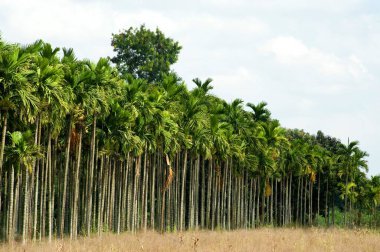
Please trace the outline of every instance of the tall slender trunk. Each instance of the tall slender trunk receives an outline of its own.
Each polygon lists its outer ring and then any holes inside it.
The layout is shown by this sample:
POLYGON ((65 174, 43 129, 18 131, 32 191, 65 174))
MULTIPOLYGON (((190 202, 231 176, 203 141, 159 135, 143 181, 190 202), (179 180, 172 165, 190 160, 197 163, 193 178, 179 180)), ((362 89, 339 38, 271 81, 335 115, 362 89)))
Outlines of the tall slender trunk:
POLYGON ((299 209, 300 215, 300 221, 301 225, 304 225, 304 209, 305 207, 303 203, 304 202, 303 200, 304 192, 303 194, 304 187, 304 183, 303 179, 304 180, 303 176, 301 176, 301 181, 300 198, 300 211, 299 209))
MULTIPOLYGON (((30 206, 35 208, 30 213, 30 219, 34 218, 33 219, 33 231, 32 238, 34 242, 36 240, 37 224, 38 201, 39 180, 39 164, 40 160, 38 158, 36 162, 35 160, 33 164, 32 175, 32 184, 31 186, 32 190, 29 194, 34 194, 34 200, 30 200, 34 203, 30 206)), ((41 126, 40 117, 39 114, 36 118, 35 126, 36 124, 35 133, 35 145, 38 146, 40 145, 41 133, 41 126)))
POLYGON ((207 228, 209 228, 211 227, 211 223, 210 219, 211 215, 210 213, 211 209, 211 194, 212 188, 211 190, 212 180, 212 164, 213 160, 211 158, 209 161, 208 179, 207 194, 207 198, 206 203, 207 201, 206 210, 206 224, 207 228))
POLYGON ((347 198, 348 200, 347 194, 348 178, 348 172, 346 175, 345 186, 344 201, 344 226, 347 226, 347 198))
POLYGON ((134 232, 136 231, 138 216, 137 208, 138 209, 137 203, 138 205, 138 193, 140 172, 140 167, 141 155, 139 155, 135 162, 135 170, 134 187, 133 202, 132 221, 132 231, 134 232))
POLYGON ((317 215, 315 216, 318 216, 320 212, 319 213, 320 209, 320 176, 318 176, 318 188, 317 203, 317 215))
POLYGON ((325 195, 325 217, 326 227, 330 226, 329 225, 329 217, 328 202, 329 186, 329 177, 327 176, 326 192, 325 195))
POLYGON ((13 229, 14 233, 18 233, 19 229, 19 210, 20 210, 19 206, 20 202, 19 198, 20 192, 20 187, 22 183, 22 181, 20 184, 20 180, 22 180, 22 177, 20 175, 19 171, 16 171, 16 184, 15 188, 14 201, 13 199, 14 204, 13 209, 14 209, 13 214, 13 219, 12 217, 13 223, 13 229))
POLYGON ((96 128, 96 116, 95 114, 93 115, 92 130, 91 142, 90 151, 90 163, 89 170, 90 168, 89 175, 89 180, 87 198, 87 216, 86 220, 87 228, 87 236, 89 236, 91 232, 92 216, 92 198, 93 178, 94 169, 95 157, 95 148, 96 128))
POLYGON ((313 215, 312 217, 313 211, 313 184, 311 180, 309 182, 310 187, 309 200, 310 204, 309 205, 309 225, 311 225, 313 220, 313 215))
POLYGON ((104 155, 102 155, 100 159, 100 169, 98 177, 98 212, 97 229, 98 235, 99 237, 102 233, 103 225, 103 215, 104 203, 105 193, 104 188, 105 190, 104 182, 106 178, 105 179, 104 164, 104 155))
POLYGON ((273 227, 274 224, 273 219, 273 211, 274 195, 274 191, 273 182, 274 178, 271 178, 271 187, 272 191, 270 196, 271 200, 270 209, 270 223, 273 227))
POLYGON ((198 229, 199 221, 199 186, 196 185, 199 185, 199 177, 200 169, 201 157, 198 153, 197 158, 196 176, 195 184, 196 188, 195 189, 195 223, 196 227, 194 228, 198 229))
MULTIPOLYGON (((5 141, 7 126, 7 111, 4 111, 3 116, 3 126, 1 139, 0 154, 0 188, 2 188, 2 175, 3 159, 4 155, 5 141)), ((3 210, 2 198, 2 194, 0 191, 0 212, 4 211, 3 210)))
POLYGON ((73 224, 71 230, 71 236, 72 240, 77 238, 78 226, 78 210, 79 190, 79 176, 81 164, 82 141, 82 136, 83 132, 82 128, 79 129, 78 138, 78 143, 76 159, 75 179, 74 180, 74 199, 72 212, 73 224))
POLYGON ((264 178, 263 183, 264 187, 263 185, 262 197, 261 212, 261 223, 264 224, 266 223, 264 223, 265 219, 265 188, 266 178, 264 178))
POLYGON ((35 183, 34 200, 34 213, 33 230, 33 241, 35 241, 37 237, 37 228, 38 204, 38 200, 39 182, 39 164, 37 164, 36 176, 35 183))
POLYGON ((296 224, 299 224, 300 218, 299 219, 300 215, 299 217, 300 209, 300 191, 301 183, 300 185, 301 177, 299 174, 298 179, 297 195, 297 196, 296 217, 296 224))
POLYGON ((29 210, 29 171, 25 169, 24 174, 25 172, 25 176, 24 187, 25 185, 24 194, 25 194, 24 199, 24 207, 23 218, 22 237, 22 243, 25 244, 27 239, 28 222, 29 210))
POLYGON ((14 230, 13 227, 13 216, 14 192, 14 175, 15 171, 14 170, 14 166, 12 165, 10 173, 10 181, 9 185, 10 189, 9 197, 8 212, 8 225, 7 223, 8 229, 8 241, 13 241, 14 230))
POLYGON ((186 181, 187 163, 187 150, 185 149, 183 160, 182 180, 181 187, 181 193, 180 212, 180 217, 179 222, 180 231, 184 230, 183 229, 184 220, 185 210, 184 204, 185 200, 185 195, 186 185, 185 187, 186 181))
POLYGON ((255 228, 256 226, 256 214, 257 216, 256 208, 257 202, 256 204, 257 186, 257 180, 256 176, 253 180, 253 197, 252 214, 252 227, 255 228))
POLYGON ((155 193, 156 182, 155 178, 156 174, 156 169, 157 161, 156 163, 157 157, 157 153, 155 152, 153 156, 152 174, 151 179, 151 193, 150 212, 151 218, 151 228, 154 229, 155 227, 155 216, 156 212, 155 209, 155 202, 156 198, 155 193))
POLYGON ((144 160, 143 167, 143 173, 142 192, 142 223, 144 231, 148 230, 147 229, 147 220, 148 216, 147 211, 147 197, 147 189, 148 191, 147 185, 147 181, 148 177, 147 172, 147 146, 145 146, 144 160))
MULTIPOLYGON (((2 174, 3 160, 5 144, 5 140, 7 127, 7 122, 8 112, 6 111, 4 111, 3 116, 3 126, 1 139, 0 154, 0 175, 2 174)), ((1 180, 2 176, 0 176, 0 187, 1 185, 1 180)), ((1 205, 1 199, 0 201, 0 207, 1 205)))
POLYGON ((289 223, 293 222, 292 221, 292 187, 293 173, 290 173, 289 190, 289 196, 288 200, 289 199, 288 207, 289 213, 288 211, 289 215, 289 223))
POLYGON ((205 226, 206 219, 205 212, 205 205, 206 201, 205 197, 206 193, 206 173, 205 162, 205 158, 203 158, 202 167, 202 174, 201 191, 201 227, 204 228, 205 226))
POLYGON ((48 147, 47 154, 46 169, 48 180, 47 178, 48 184, 48 191, 49 195, 48 200, 48 234, 49 242, 53 241, 52 240, 53 226, 52 220, 53 222, 53 208, 52 201, 53 197, 52 178, 52 163, 51 158, 52 160, 52 153, 51 155, 52 149, 52 143, 51 145, 52 139, 52 135, 50 127, 48 130, 49 131, 48 136, 48 147))
POLYGON ((332 192, 333 193, 332 198, 332 225, 335 226, 335 189, 333 189, 332 192))
MULTIPOLYGON (((129 167, 129 157, 130 153, 128 152, 125 163, 125 168, 123 184, 123 189, 124 187, 122 198, 122 220, 121 218, 122 224, 122 230, 125 231, 126 217, 126 211, 130 211, 129 210, 129 209, 127 210, 127 203, 128 189, 128 185, 129 179, 128 181, 129 167)), ((101 205, 103 205, 104 194, 103 193, 102 201, 101 205)), ((100 211, 100 215, 102 216, 102 211, 100 211)))
POLYGON ((62 199, 61 205, 60 234, 61 238, 63 238, 64 229, 65 221, 66 199, 67 185, 67 181, 69 166, 70 154, 71 134, 72 130, 71 123, 71 117, 70 117, 68 125, 69 125, 69 128, 66 143, 67 144, 66 148, 65 159, 64 178, 63 186, 62 199))
POLYGON ((231 230, 231 213, 232 209, 231 205, 232 189, 232 158, 230 158, 230 165, 228 169, 228 186, 227 211, 227 224, 228 230, 231 230))
POLYGON ((257 202, 256 206, 257 220, 257 224, 260 225, 260 203, 261 185, 260 176, 258 176, 257 181, 257 202))

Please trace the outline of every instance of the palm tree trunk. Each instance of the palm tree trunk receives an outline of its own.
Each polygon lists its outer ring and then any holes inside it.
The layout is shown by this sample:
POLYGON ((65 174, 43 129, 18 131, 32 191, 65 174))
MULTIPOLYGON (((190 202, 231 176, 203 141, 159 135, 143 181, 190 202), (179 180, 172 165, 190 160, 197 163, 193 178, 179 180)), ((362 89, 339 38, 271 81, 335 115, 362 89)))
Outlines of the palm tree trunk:
POLYGON ((38 207, 38 200, 39 182, 39 164, 37 164, 36 176, 35 183, 34 200, 34 213, 33 230, 33 241, 36 241, 37 229, 37 225, 38 207))
POLYGON ((18 233, 19 229, 19 206, 20 202, 19 198, 20 192, 20 185, 23 183, 19 181, 22 179, 19 172, 16 172, 16 183, 14 199, 14 203, 13 210, 14 208, 13 215, 13 231, 14 233, 18 233))
POLYGON ((291 171, 290 175, 289 188, 289 202, 288 207, 289 213, 288 211, 289 215, 289 223, 293 222, 292 221, 292 203, 291 205, 292 201, 292 186, 293 174, 291 171))
MULTIPOLYGON (((126 218, 127 204, 128 189, 128 185, 129 179, 128 181, 129 167, 129 157, 130 153, 128 152, 125 163, 124 176, 123 185, 122 204, 122 220, 121 218, 122 224, 122 231, 125 231, 126 218)), ((103 201, 104 195, 102 198, 102 203, 103 201)), ((104 214, 100 211, 101 214, 100 215, 104 214)))
POLYGON ((263 179, 263 184, 264 186, 262 192, 262 197, 261 212, 261 223, 264 224, 266 223, 264 223, 265 219, 265 188, 266 178, 263 179))
POLYGON ((74 199, 72 212, 73 224, 71 230, 71 236, 72 240, 77 238, 78 224, 78 214, 79 216, 78 210, 79 190, 79 176, 81 164, 81 160, 82 142, 82 129, 79 129, 78 138, 78 143, 76 159, 76 168, 75 172, 74 189, 74 199))
POLYGON ((152 174, 151 179, 151 197, 150 201, 151 201, 150 207, 151 223, 151 228, 154 229, 155 227, 155 216, 156 212, 155 207, 155 202, 156 198, 155 193, 156 182, 155 178, 156 174, 155 175, 156 169, 157 161, 157 153, 155 152, 153 156, 152 174))
MULTIPOLYGON (((4 111, 3 116, 3 126, 1 139, 0 154, 0 188, 2 188, 2 175, 3 159, 4 155, 5 141, 7 126, 7 111, 4 111)), ((0 212, 4 211, 3 210, 2 198, 2 194, 0 191, 0 212)))
MULTIPOLYGON (((1 178, 3 163, 4 150, 5 146, 5 141, 7 126, 7 117, 8 112, 6 111, 4 111, 3 116, 3 125, 1 141, 0 152, 0 187, 1 185, 1 178)), ((0 199, 0 208, 1 206, 1 198, 0 199)), ((1 197, 1 194, 0 196, 1 197)))
POLYGON ((132 222, 132 231, 134 232, 136 231, 138 215, 137 209, 138 209, 137 203, 138 205, 138 193, 140 172, 140 164, 141 156, 140 154, 136 160, 135 169, 134 188, 133 201, 132 222))
POLYGON ((257 200, 256 209, 257 217, 256 215, 257 219, 257 224, 260 225, 260 198, 261 194, 260 196, 261 191, 260 188, 261 190, 260 176, 258 176, 257 181, 257 200))
POLYGON ((72 130, 71 123, 71 117, 69 120, 68 126, 69 124, 69 129, 66 142, 67 146, 66 145, 65 161, 64 180, 63 185, 63 189, 61 206, 61 210, 60 229, 60 234, 61 238, 63 238, 64 228, 65 222, 64 224, 65 219, 66 201, 67 183, 67 179, 69 167, 70 154, 71 134, 72 130))
POLYGON ((313 215, 312 217, 313 211, 313 184, 311 180, 309 182, 310 187, 309 200, 310 204, 309 209, 309 225, 311 225, 313 220, 313 215))
POLYGON ((348 179, 348 172, 346 175, 345 187, 344 198, 344 226, 347 226, 347 197, 348 199, 347 195, 348 179))
POLYGON ((332 194, 333 192, 332 199, 332 225, 335 226, 335 189, 332 189, 332 194))
POLYGON ((87 236, 89 236, 91 232, 91 227, 92 221, 91 223, 92 211, 92 195, 94 166, 95 160, 95 148, 96 128, 96 115, 94 114, 93 116, 92 129, 91 144, 90 149, 91 147, 90 154, 90 164, 89 169, 90 167, 89 176, 89 181, 87 195, 87 216, 86 220, 87 228, 87 236))
POLYGON ((298 180, 297 195, 297 202, 296 217, 296 224, 299 224, 299 220, 300 218, 299 219, 300 215, 299 217, 300 209, 300 191, 301 183, 300 185, 301 177, 302 176, 298 176, 298 180))
POLYGON ((329 218, 328 203, 329 186, 329 179, 327 175, 327 183, 326 187, 325 200, 325 217, 326 227, 330 226, 329 225, 329 218))
POLYGON ((27 170, 25 170, 25 180, 24 184, 25 188, 24 195, 25 193, 24 200, 24 205, 23 222, 23 226, 22 231, 23 229, 22 238, 22 243, 25 244, 27 239, 27 233, 29 210, 29 171, 27 170))
POLYGON ((13 216, 14 192, 14 166, 12 165, 10 173, 10 181, 9 185, 10 189, 9 197, 8 212, 8 225, 7 223, 8 229, 8 241, 13 241, 13 236, 14 232, 13 225, 13 216))
POLYGON ((205 210, 206 198, 205 200, 206 194, 206 175, 205 160, 203 157, 202 168, 202 174, 201 191, 201 228, 204 228, 205 226, 206 221, 205 212, 206 212, 205 210))
MULTIPOLYGON (((32 182, 31 186, 32 192, 31 190, 30 194, 34 194, 34 200, 31 200, 33 204, 30 206, 34 208, 30 213, 30 219, 34 218, 33 219, 33 241, 37 240, 36 239, 37 223, 38 199, 39 181, 39 159, 36 161, 34 161, 33 166, 32 173, 31 178, 32 176, 32 182)), ((38 146, 40 145, 41 131, 41 126, 39 114, 36 118, 35 127, 35 145, 38 146)))
POLYGON ((274 224, 273 219, 273 211, 274 195, 274 191, 273 182, 274 178, 271 178, 271 186, 272 192, 270 196, 271 200, 270 209, 270 223, 273 227, 274 224))
POLYGON ((304 223, 302 224, 306 225, 306 221, 307 207, 307 189, 308 191, 307 184, 308 180, 306 176, 305 180, 304 191, 304 203, 303 201, 304 205, 303 203, 304 208, 303 211, 304 209, 303 213, 304 211, 303 215, 303 219, 304 223))
POLYGON ((320 176, 318 176, 318 189, 317 204, 317 213, 316 217, 317 216, 319 215, 320 207, 320 176))
POLYGON ((257 180, 256 176, 253 180, 253 185, 252 183, 253 189, 253 197, 252 214, 252 227, 255 228, 256 226, 256 216, 257 212, 256 211, 256 204, 257 206, 256 200, 257 196, 256 198, 257 192, 257 180))
POLYGON ((184 205, 185 199, 185 195, 186 185, 185 187, 186 180, 187 162, 187 150, 185 149, 183 160, 182 180, 181 187, 181 193, 180 212, 180 217, 179 222, 180 231, 184 230, 183 229, 184 221, 185 209, 184 205))
POLYGON ((211 196, 212 174, 212 159, 209 160, 208 178, 207 194, 206 217, 206 224, 207 228, 211 228, 211 222, 210 220, 211 216, 210 211, 211 213, 211 196))
POLYGON ((196 230, 198 230, 199 220, 199 186, 196 185, 199 185, 199 177, 200 169, 201 157, 198 153, 197 158, 197 165, 196 169, 195 190, 195 220, 196 230))
POLYGON ((147 188, 146 184, 148 176, 147 175, 147 146, 145 146, 144 156, 143 171, 142 193, 142 223, 144 231, 148 230, 147 229, 147 188))
POLYGON ((52 201, 53 197, 52 192, 53 192, 52 183, 52 160, 51 162, 52 156, 51 152, 52 147, 51 145, 52 137, 51 130, 49 127, 48 140, 47 160, 46 163, 46 170, 48 178, 48 189, 49 193, 48 202, 48 232, 49 242, 53 241, 52 240, 53 226, 52 219, 53 221, 53 208, 52 201))
POLYGON ((231 230, 231 214, 232 208, 231 204, 232 190, 232 158, 230 158, 230 164, 228 168, 228 187, 227 204, 227 226, 228 230, 231 230))

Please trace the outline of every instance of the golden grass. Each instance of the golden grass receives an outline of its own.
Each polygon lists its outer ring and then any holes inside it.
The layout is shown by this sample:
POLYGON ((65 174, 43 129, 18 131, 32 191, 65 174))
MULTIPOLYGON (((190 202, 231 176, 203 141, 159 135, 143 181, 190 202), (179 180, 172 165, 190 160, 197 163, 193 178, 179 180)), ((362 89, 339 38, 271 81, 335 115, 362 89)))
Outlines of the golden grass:
POLYGON ((0 245, 0 251, 82 251, 86 252, 95 251, 226 251, 230 252, 237 251, 348 251, 380 251, 380 232, 365 230, 351 230, 329 229, 329 230, 314 228, 306 229, 276 228, 264 228, 255 230, 219 231, 192 231, 181 233, 167 233, 162 235, 153 231, 143 232, 133 235, 129 233, 124 233, 119 235, 113 234, 104 234, 100 237, 80 238, 74 242, 67 239, 61 240, 57 239, 50 243, 46 242, 36 243, 29 243, 25 245, 18 243, 0 245))

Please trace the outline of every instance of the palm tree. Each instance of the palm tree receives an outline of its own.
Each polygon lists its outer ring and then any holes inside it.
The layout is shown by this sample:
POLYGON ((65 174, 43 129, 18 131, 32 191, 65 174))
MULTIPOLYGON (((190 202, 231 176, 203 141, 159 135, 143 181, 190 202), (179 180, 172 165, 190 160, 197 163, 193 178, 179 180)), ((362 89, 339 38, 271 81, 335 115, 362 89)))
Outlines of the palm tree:
POLYGON ((42 156, 38 147, 33 144, 33 139, 31 131, 28 131, 23 133, 16 131, 12 133, 11 132, 10 137, 12 145, 7 150, 7 158, 9 163, 12 164, 11 177, 11 181, 10 185, 11 189, 9 207, 10 207, 9 214, 9 223, 8 221, 9 232, 8 236, 11 240, 13 237, 13 221, 12 217, 13 213, 13 190, 14 184, 11 182, 14 178, 14 173, 18 174, 21 170, 25 175, 25 192, 23 217, 22 236, 22 240, 24 244, 27 238, 27 220, 29 201, 29 185, 28 187, 29 179, 28 175, 32 170, 32 165, 35 159, 42 156))
POLYGON ((261 102, 256 105, 255 105, 252 103, 247 103, 247 106, 252 109, 252 117, 255 122, 266 122, 270 120, 270 115, 271 115, 270 111, 266 108, 267 104, 266 102, 261 102))
MULTIPOLYGON (((39 106, 39 113, 37 116, 39 125, 36 126, 36 129, 45 126, 48 133, 46 160, 46 167, 42 167, 42 173, 47 174, 47 181, 43 184, 44 188, 43 198, 45 198, 46 192, 48 192, 48 228, 49 240, 51 241, 53 233, 53 215, 54 209, 53 199, 54 195, 53 191, 54 185, 54 169, 52 161, 52 139, 57 137, 62 128, 63 119, 68 110, 68 101, 71 93, 67 86, 63 86, 63 79, 64 75, 63 66, 59 61, 58 57, 56 56, 59 50, 58 48, 52 48, 50 44, 44 43, 39 55, 35 60, 33 67, 34 73, 32 80, 36 89, 36 93, 40 99, 39 106)), ((42 230, 39 232, 44 232, 44 225, 45 217, 43 213, 42 220, 42 230)), ((45 204, 44 202, 41 201, 41 204, 45 204)))
POLYGON ((10 110, 15 110, 18 106, 22 105, 22 110, 17 110, 20 114, 29 118, 33 113, 33 109, 36 109, 38 99, 33 94, 33 88, 28 80, 28 76, 30 73, 30 64, 32 55, 21 48, 17 45, 7 45, 0 49, 0 83, 2 84, 0 90, 0 109, 2 116, 2 125, 3 125, 0 149, 0 174, 3 166, 3 159, 5 143, 5 138, 7 130, 7 124, 8 114, 10 110))
POLYGON ((369 154, 366 153, 361 151, 358 147, 359 143, 360 142, 356 141, 350 142, 349 140, 347 145, 342 145, 339 152, 341 156, 341 160, 343 165, 342 167, 341 174, 345 174, 344 197, 344 222, 346 226, 347 224, 347 203, 348 197, 347 188, 353 188, 349 186, 349 178, 353 179, 352 178, 353 174, 355 170, 356 169, 360 167, 366 167, 366 162, 362 159, 369 154))

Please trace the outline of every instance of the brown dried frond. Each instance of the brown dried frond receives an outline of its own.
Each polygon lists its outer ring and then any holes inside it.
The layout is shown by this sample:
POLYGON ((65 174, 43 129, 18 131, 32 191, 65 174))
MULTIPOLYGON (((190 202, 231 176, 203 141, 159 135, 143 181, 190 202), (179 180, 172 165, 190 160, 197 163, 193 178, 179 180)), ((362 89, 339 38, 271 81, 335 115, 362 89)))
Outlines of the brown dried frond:
POLYGON ((265 196, 267 197, 271 196, 272 192, 272 189, 270 184, 269 181, 266 181, 265 190, 265 196))
POLYGON ((172 182, 174 175, 174 173, 171 167, 169 167, 169 173, 167 177, 163 188, 162 191, 166 191, 168 189, 172 182))

